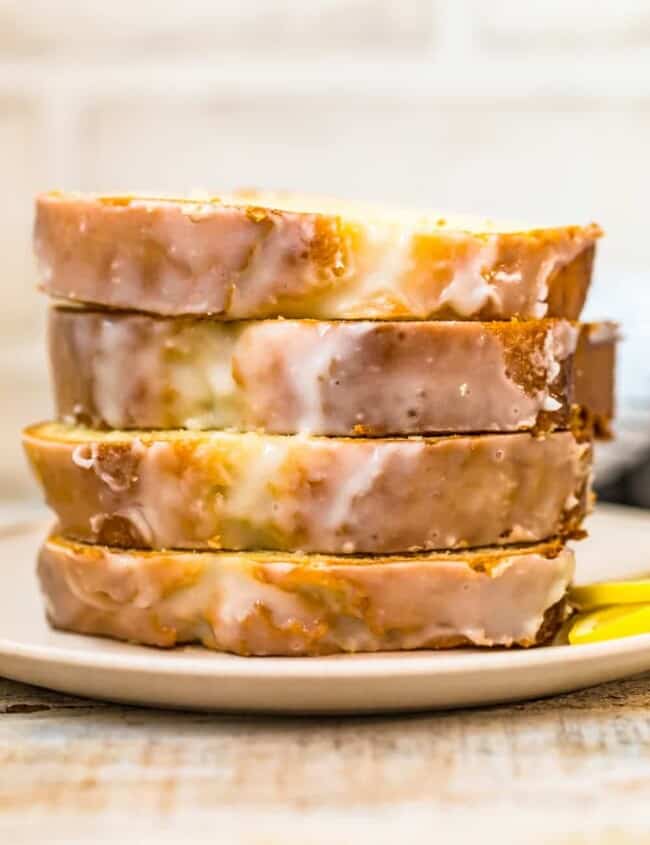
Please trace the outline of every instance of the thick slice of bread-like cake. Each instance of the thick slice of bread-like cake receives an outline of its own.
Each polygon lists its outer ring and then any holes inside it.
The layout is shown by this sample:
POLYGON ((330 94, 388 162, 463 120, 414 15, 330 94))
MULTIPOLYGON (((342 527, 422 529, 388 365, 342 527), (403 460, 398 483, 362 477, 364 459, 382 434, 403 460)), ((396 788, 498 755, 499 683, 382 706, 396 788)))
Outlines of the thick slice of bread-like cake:
POLYGON ((106 197, 51 193, 37 198, 35 240, 44 290, 52 296, 111 307, 171 315, 210 314, 223 319, 256 318, 274 316, 329 319, 493 319, 559 317, 578 319, 590 281, 595 242, 602 232, 596 225, 528 229, 479 219, 446 217, 438 214, 381 210, 356 204, 287 195, 253 193, 200 200, 141 197, 106 197))
POLYGON ((571 432, 556 432, 539 437, 526 433, 399 439, 334 438, 180 431, 162 432, 103 432, 51 423, 28 428, 23 436, 27 453, 65 537, 111 545, 146 548, 280 549, 330 553, 384 553, 531 542, 577 531, 589 503, 590 442, 578 442, 571 432))
POLYGON ((39 558, 39 574, 50 621, 58 628, 164 647, 195 641, 213 649, 247 655, 314 655, 331 653, 426 648, 446 648, 464 645, 492 646, 533 645, 548 641, 564 619, 565 595, 573 574, 573 553, 557 541, 532 546, 382 558, 342 558, 266 552, 147 552, 83 545, 53 537, 44 544, 39 558))
POLYGON ((67 421, 119 429, 226 429, 284 434, 309 433, 322 435, 369 436, 561 429, 582 418, 595 421, 597 433, 607 431, 613 411, 613 376, 616 327, 611 324, 578 325, 561 320, 493 322, 337 322, 278 320, 227 322, 195 318, 162 318, 138 314, 56 308, 50 314, 50 355, 58 417, 67 421))

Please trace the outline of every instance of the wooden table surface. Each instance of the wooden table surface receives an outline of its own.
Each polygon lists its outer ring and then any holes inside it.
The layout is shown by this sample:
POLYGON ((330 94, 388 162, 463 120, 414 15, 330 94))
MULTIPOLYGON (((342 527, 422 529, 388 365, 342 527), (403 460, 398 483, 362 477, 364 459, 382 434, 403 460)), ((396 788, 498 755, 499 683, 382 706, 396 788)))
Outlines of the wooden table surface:
POLYGON ((650 841, 650 674, 545 701, 477 710, 389 717, 323 718, 276 718, 153 711, 81 700, 0 679, 0 843, 199 842, 305 845, 325 843, 395 843, 400 835, 404 842, 543 843, 641 843, 650 841))
MULTIPOLYGON (((178 843, 213 842, 223 845, 341 845, 433 843, 595 845, 650 843, 650 674, 543 701, 473 710, 394 716, 315 718, 243 716, 156 711, 78 699, 0 679, 0 845, 39 843, 178 843)), ((598 533, 594 541, 605 559, 620 554, 620 541, 598 533)))

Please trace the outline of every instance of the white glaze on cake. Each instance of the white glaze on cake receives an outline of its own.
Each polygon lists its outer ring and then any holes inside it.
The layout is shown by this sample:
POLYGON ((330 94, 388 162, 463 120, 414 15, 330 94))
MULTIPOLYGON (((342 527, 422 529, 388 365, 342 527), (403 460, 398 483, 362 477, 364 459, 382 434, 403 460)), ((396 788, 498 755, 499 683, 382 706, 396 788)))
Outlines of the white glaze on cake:
POLYGON ((59 627, 161 646, 198 641, 210 648, 244 654, 308 655, 341 651, 349 652, 444 647, 466 643, 482 646, 534 644, 549 610, 562 601, 574 572, 573 552, 556 544, 521 549, 383 558, 329 558, 267 553, 155 553, 121 552, 107 548, 83 546, 54 538, 45 543, 40 556, 39 573, 51 621, 59 627))
POLYGON ((225 197, 203 202, 45 194, 37 199, 35 242, 44 287, 50 295, 78 301, 163 314, 211 314, 228 320, 275 316, 332 319, 493 319, 558 317, 578 318, 589 285, 594 243, 601 233, 596 225, 529 230, 468 218, 446 219, 420 212, 389 212, 338 202, 310 201, 271 195, 225 197))
POLYGON ((96 432, 52 423, 27 430, 24 444, 48 501, 59 518, 62 534, 83 540, 157 548, 270 548, 332 553, 383 553, 537 541, 577 529, 587 505, 591 444, 577 441, 570 432, 557 432, 541 437, 518 434, 398 439, 350 439, 213 432, 96 432))
MULTIPOLYGON (((186 318, 162 319, 141 315, 53 309, 50 318, 50 352, 58 414, 67 421, 82 421, 113 428, 171 428, 252 430, 283 434, 373 435, 564 428, 569 424, 571 405, 582 400, 575 394, 572 365, 579 336, 585 348, 584 367, 590 384, 597 384, 608 375, 591 366, 591 329, 560 320, 522 323, 426 322, 334 322, 275 320, 233 323, 186 318), (514 354, 522 359, 514 370, 510 358, 514 354)), ((589 411, 606 413, 611 404, 611 389, 604 391, 605 411, 593 406, 589 411)))

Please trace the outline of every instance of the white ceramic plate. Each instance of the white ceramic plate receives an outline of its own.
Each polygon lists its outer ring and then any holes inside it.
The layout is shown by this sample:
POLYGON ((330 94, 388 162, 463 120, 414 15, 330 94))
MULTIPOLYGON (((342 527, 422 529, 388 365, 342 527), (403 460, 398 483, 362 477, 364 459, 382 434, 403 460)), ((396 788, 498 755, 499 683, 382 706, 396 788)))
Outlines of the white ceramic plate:
MULTIPOLYGON (((529 650, 497 651, 466 650, 304 658, 244 658, 188 647, 165 651, 53 631, 45 623, 34 571, 36 548, 48 528, 42 524, 0 528, 0 676, 78 695, 152 706, 199 709, 308 713, 336 713, 446 708, 479 705, 553 695, 650 670, 650 634, 585 646, 552 646, 529 650)), ((578 582, 650 572, 650 514, 626 509, 601 506, 590 522, 590 538, 578 546, 578 582)))

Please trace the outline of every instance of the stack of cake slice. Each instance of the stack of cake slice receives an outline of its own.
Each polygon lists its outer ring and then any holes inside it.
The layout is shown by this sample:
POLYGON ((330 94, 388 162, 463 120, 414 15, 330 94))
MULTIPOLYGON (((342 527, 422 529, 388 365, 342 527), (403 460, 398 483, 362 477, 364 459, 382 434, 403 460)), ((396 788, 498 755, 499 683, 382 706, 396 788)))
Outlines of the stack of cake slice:
POLYGON ((35 235, 44 291, 59 301, 50 312, 50 353, 58 421, 29 427, 24 438, 29 459, 59 522, 40 553, 39 574, 53 626, 162 646, 198 641, 209 647, 244 654, 309 655, 345 651, 537 644, 550 640, 564 619, 574 560, 565 540, 578 537, 591 499, 592 439, 608 435, 613 411, 614 325, 577 323, 590 281, 597 225, 523 231, 519 227, 267 195, 191 200, 49 194, 38 198, 35 235))

